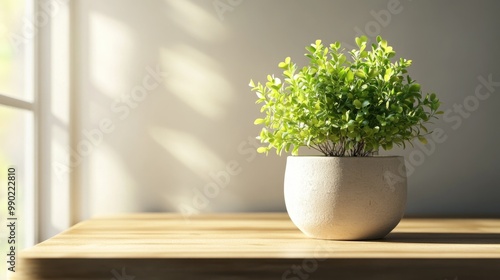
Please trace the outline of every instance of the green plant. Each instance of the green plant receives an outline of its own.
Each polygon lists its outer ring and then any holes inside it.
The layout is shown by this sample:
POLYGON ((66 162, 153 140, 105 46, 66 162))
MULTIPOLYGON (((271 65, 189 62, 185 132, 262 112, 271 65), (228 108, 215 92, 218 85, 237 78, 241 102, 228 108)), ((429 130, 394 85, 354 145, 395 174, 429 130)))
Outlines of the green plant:
POLYGON ((405 143, 411 143, 411 139, 418 138, 421 142, 426 143, 425 135, 429 134, 425 125, 438 114, 443 113, 438 110, 440 103, 435 93, 423 95, 420 86, 406 72, 412 61, 401 58, 395 62, 390 61, 395 55, 393 48, 379 36, 376 44, 372 44, 371 50, 367 50, 367 38, 363 36, 355 39, 358 48, 347 52, 341 48, 339 41, 325 48, 320 39, 306 48, 306 56, 311 60, 308 65, 299 70, 289 57, 279 64, 279 68, 283 69, 283 79, 268 74, 266 84, 250 82, 250 86, 259 99, 255 103, 262 103, 261 112, 265 112, 265 117, 256 119, 254 124, 263 126, 258 139, 267 146, 258 148, 258 152, 267 154, 273 147, 279 155, 284 151, 297 155, 300 146, 306 146, 319 151, 328 156, 370 156, 381 147, 388 151, 394 144, 405 147, 405 143))

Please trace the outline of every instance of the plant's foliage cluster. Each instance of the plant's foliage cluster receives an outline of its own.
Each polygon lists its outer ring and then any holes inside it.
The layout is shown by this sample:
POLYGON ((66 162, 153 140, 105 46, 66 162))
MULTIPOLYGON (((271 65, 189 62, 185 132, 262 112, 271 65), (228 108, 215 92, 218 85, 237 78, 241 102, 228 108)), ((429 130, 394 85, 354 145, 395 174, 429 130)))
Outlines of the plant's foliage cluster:
POLYGON ((387 151, 395 145, 405 146, 405 142, 409 142, 416 137, 423 142, 428 131, 425 125, 429 120, 442 112, 438 111, 440 102, 434 93, 423 95, 419 84, 412 80, 407 73, 407 68, 411 65, 411 61, 402 58, 395 62, 390 61, 395 55, 394 50, 381 37, 377 37, 377 44, 372 44, 371 50, 367 50, 367 37, 356 38, 356 43, 359 48, 346 52, 338 41, 326 48, 319 39, 306 48, 306 55, 310 60, 310 64, 299 70, 289 57, 278 65, 283 71, 282 79, 269 74, 265 84, 250 82, 250 86, 259 99, 255 102, 263 104, 261 110, 266 116, 255 120, 255 125, 264 125, 258 138, 267 145, 259 148, 258 152, 267 153, 274 148, 278 154, 291 151, 292 155, 297 155, 300 146, 305 146, 316 149, 328 156, 370 156, 381 147, 387 151))

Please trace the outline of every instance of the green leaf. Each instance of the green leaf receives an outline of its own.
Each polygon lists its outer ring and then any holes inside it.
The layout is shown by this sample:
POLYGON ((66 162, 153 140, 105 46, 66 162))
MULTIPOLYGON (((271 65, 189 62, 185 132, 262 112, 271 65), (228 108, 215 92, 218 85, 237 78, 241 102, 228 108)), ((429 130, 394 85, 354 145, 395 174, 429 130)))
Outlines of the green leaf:
POLYGON ((363 70, 357 70, 355 74, 357 74, 355 75, 361 78, 366 78, 366 74, 365 73, 363 70))
POLYGON ((358 47, 360 47, 368 41, 366 40, 368 40, 366 36, 362 35, 364 36, 358 37, 357 38, 356 36, 355 41, 358 47))
POLYGON ((357 38, 356 36, 355 41, 358 47, 362 47, 361 46, 362 41, 361 40, 358 36, 357 38))
POLYGON ((357 108, 355 109, 360 109, 362 107, 362 103, 357 99, 353 101, 353 105, 357 108))
POLYGON ((308 46, 307 45, 306 50, 311 53, 315 53, 316 52, 316 48, 315 47, 311 45, 312 46, 308 46))
POLYGON ((331 48, 335 50, 336 50, 340 49, 341 45, 341 43, 337 41, 338 42, 334 42, 336 43, 330 45, 331 48))
POLYGON ((409 92, 420 92, 420 88, 421 88, 419 84, 415 83, 411 85, 409 90, 411 91, 409 92))
POLYGON ((350 70, 348 70, 346 78, 348 82, 350 82, 354 80, 354 73, 350 70))
POLYGON ((392 76, 393 72, 394 71, 390 68, 389 67, 386 71, 385 75, 384 76, 384 81, 387 82, 389 81, 392 76))
POLYGON ((393 148, 393 144, 392 142, 388 142, 384 145, 386 146, 383 146, 384 150, 391 150, 393 148))
POLYGON ((418 138, 421 143, 426 144, 428 143, 427 139, 424 137, 423 136, 419 136, 418 138))
POLYGON ((259 147, 258 149, 257 147, 257 152, 260 153, 266 153, 268 152, 268 148, 266 147, 259 147))
POLYGON ((261 118, 258 118, 254 121, 254 125, 258 125, 264 123, 265 121, 265 120, 261 118))
POLYGON ((347 58, 343 55, 340 55, 339 58, 339 64, 341 64, 341 65, 345 63, 346 59, 347 58))
POLYGON ((387 47, 387 41, 382 39, 379 43, 381 47, 382 46, 385 50, 387 47))

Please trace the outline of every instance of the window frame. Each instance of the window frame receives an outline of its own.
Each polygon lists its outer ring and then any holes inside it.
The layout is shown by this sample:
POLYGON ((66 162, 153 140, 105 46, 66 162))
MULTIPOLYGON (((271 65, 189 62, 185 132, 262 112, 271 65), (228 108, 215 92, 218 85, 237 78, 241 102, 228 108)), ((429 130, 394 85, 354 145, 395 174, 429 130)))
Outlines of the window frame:
MULTIPOLYGON (((11 96, 6 93, 0 92, 0 105, 8 107, 15 110, 30 111, 33 117, 32 121, 33 125, 31 133, 33 136, 33 147, 31 147, 33 152, 32 164, 33 178, 31 186, 26 186, 22 192, 23 197, 16 198, 22 202, 23 211, 22 224, 23 225, 21 234, 24 241, 23 247, 30 247, 37 243, 38 235, 38 203, 37 199, 38 195, 38 186, 39 182, 38 178, 39 162, 39 132, 40 112, 38 104, 39 94, 37 87, 38 82, 37 77, 37 60, 38 56, 37 49, 37 32, 34 32, 33 37, 24 41, 25 52, 23 77, 22 81, 25 87, 25 91, 29 92, 33 99, 32 101, 28 101, 21 98, 11 96)), ((36 0, 24 0, 25 4, 25 12, 23 16, 29 19, 33 22, 36 14, 37 8, 36 0)))

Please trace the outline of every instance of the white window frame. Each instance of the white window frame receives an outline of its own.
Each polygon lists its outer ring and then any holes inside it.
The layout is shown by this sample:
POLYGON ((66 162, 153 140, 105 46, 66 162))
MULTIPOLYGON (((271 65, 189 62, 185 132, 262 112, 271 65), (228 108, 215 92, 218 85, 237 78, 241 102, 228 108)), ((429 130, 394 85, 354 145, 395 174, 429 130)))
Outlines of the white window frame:
MULTIPOLYGON (((18 98, 9 96, 5 93, 0 93, 0 105, 10 107, 19 110, 29 111, 33 113, 33 131, 30 133, 34 136, 33 143, 34 143, 33 150, 32 168, 34 177, 32 180, 33 184, 30 186, 23 185, 24 188, 22 192, 23 197, 17 197, 22 203, 24 216, 22 218, 22 234, 24 242, 24 246, 29 247, 37 243, 38 239, 38 219, 37 215, 38 203, 37 199, 38 195, 38 187, 39 145, 39 129, 40 111, 38 107, 38 102, 39 98, 37 90, 37 75, 36 71, 37 67, 37 52, 36 52, 37 38, 36 31, 32 40, 27 40, 23 43, 25 48, 24 73, 23 83, 25 87, 25 91, 28 91, 33 98, 33 101, 28 101, 18 98)), ((23 16, 33 19, 36 12, 36 0, 25 0, 26 6, 26 12, 23 16)))
POLYGON ((26 62, 30 65, 25 65, 27 90, 32 91, 33 101, 29 101, 13 97, 0 93, 0 104, 14 108, 33 112, 34 157, 33 170, 34 175, 33 186, 30 190, 25 190, 22 198, 28 208, 25 208, 23 239, 28 247, 45 240, 66 229, 80 221, 80 192, 79 167, 76 167, 62 178, 58 174, 55 165, 60 164, 70 166, 70 154, 71 146, 75 146, 78 123, 76 112, 78 98, 73 87, 72 81, 75 74, 71 67, 74 62, 75 35, 70 33, 78 28, 73 18, 75 13, 73 1, 61 0, 25 0, 28 4, 27 16, 33 19, 46 17, 42 24, 35 24, 33 37, 26 40, 27 55, 26 62))
POLYGON ((43 241, 59 233, 79 221, 76 216, 78 204, 78 168, 72 168, 71 172, 59 173, 57 167, 62 166, 71 167, 70 152, 77 122, 74 115, 74 104, 76 97, 72 83, 73 44, 71 35, 71 31, 75 29, 72 17, 75 12, 72 8, 74 2, 66 0, 29 0, 35 1, 37 18, 44 19, 40 25, 36 26, 35 51, 36 56, 35 71, 36 88, 37 132, 37 179, 36 236, 36 242, 43 241))

